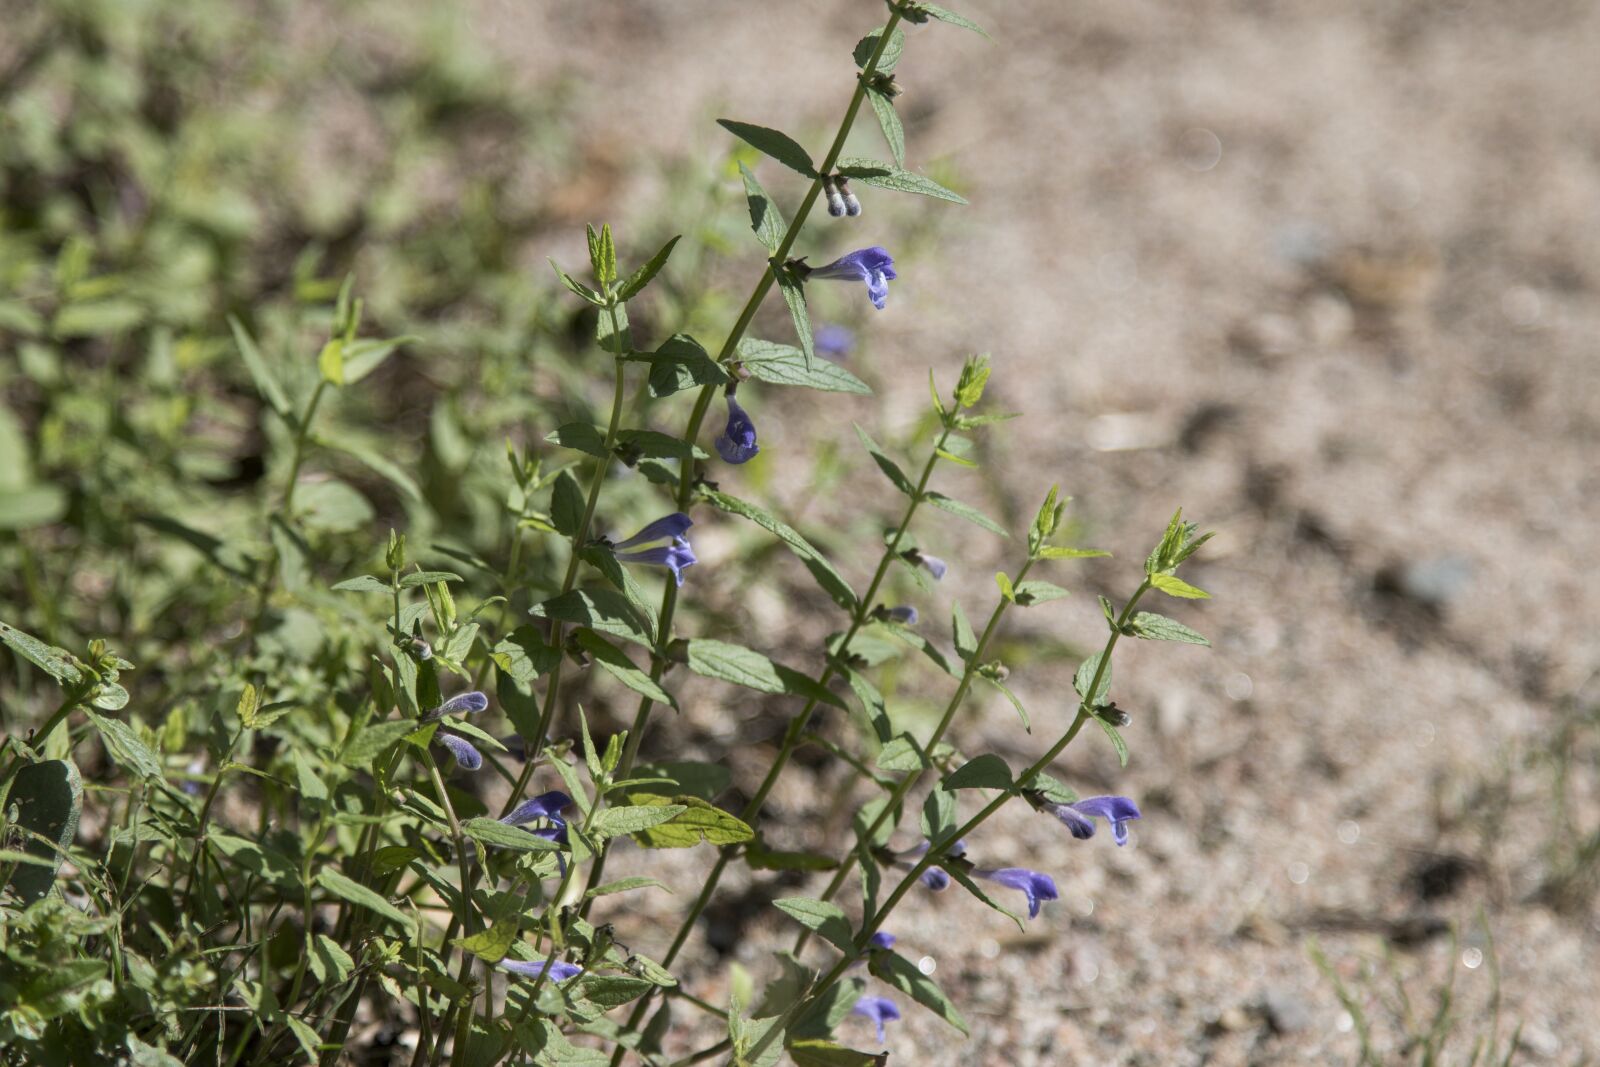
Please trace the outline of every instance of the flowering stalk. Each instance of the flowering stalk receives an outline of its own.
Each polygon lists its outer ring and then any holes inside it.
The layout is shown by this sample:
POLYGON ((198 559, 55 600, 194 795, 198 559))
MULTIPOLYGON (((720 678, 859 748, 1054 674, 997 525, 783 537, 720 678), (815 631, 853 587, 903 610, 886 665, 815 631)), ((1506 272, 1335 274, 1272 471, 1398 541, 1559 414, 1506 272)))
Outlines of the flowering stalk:
POLYGON ((1018 776, 1011 787, 1003 790, 973 817, 930 847, 903 877, 879 908, 864 919, 852 942, 852 951, 846 953, 811 986, 807 996, 796 1001, 768 1031, 767 1035, 745 1054, 753 1061, 772 1039, 783 1032, 787 1023, 813 1004, 873 948, 872 940, 899 902, 930 868, 946 856, 955 843, 972 833, 1015 796, 1019 796, 1026 784, 1052 764, 1076 737, 1083 726, 1094 714, 1091 704, 1110 667, 1112 654, 1140 599, 1154 586, 1148 574, 1123 608, 1111 630, 1090 683, 1081 698, 1072 725, 1043 755, 1018 776))

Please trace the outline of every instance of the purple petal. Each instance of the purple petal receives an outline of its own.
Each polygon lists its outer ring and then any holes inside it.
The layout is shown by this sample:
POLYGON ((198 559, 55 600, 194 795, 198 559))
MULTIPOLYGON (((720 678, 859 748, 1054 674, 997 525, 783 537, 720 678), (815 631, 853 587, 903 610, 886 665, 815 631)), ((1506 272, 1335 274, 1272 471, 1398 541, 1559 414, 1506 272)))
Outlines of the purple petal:
POLYGON ((885 931, 879 931, 870 936, 868 944, 870 948, 890 949, 896 942, 896 936, 885 931))
POLYGON ((1035 918, 1039 913, 1042 901, 1058 900, 1058 891, 1052 878, 1042 873, 1020 868, 1004 868, 994 870, 974 869, 972 875, 1022 891, 1027 898, 1030 918, 1035 918))
POLYGON ((726 397, 729 413, 725 432, 714 440, 714 447, 725 461, 734 464, 744 464, 760 452, 753 420, 732 395, 726 397))
POLYGON ((948 889, 951 879, 947 872, 937 867, 930 867, 919 875, 919 881, 931 891, 938 892, 948 889))
POLYGON ((913 626, 917 624, 919 617, 918 611, 914 606, 906 605, 901 605, 888 610, 887 614, 890 619, 904 625, 913 626))
POLYGON ((675 512, 648 524, 631 537, 613 544, 613 548, 624 549, 639 545, 670 538, 679 538, 694 523, 685 513, 675 512))
POLYGON ((487 709, 489 702, 485 694, 478 691, 469 691, 454 696, 425 716, 423 721, 429 721, 450 715, 479 713, 487 709))
MULTIPOLYGON (((531 961, 503 960, 497 965, 508 971, 523 977, 536 978, 545 972, 546 965, 544 960, 531 961)), ((550 962, 549 971, 551 980, 559 982, 582 973, 582 967, 563 961, 550 962)))
POLYGON ((1085 841, 1095 835, 1095 825, 1092 819, 1080 813, 1068 804, 1050 804, 1044 809, 1056 816, 1068 829, 1074 838, 1085 841))
POLYGON ((443 745, 451 752, 459 766, 469 771, 479 769, 482 765, 482 757, 478 750, 463 738, 440 730, 434 735, 434 740, 443 745))
POLYGON ((878 1043, 883 1043, 886 1038, 884 1022, 901 1019, 901 1013, 895 1004, 887 998, 871 996, 861 996, 851 1009, 851 1013, 867 1017, 875 1023, 878 1043))
MULTIPOLYGON (((1111 823, 1114 839, 1119 847, 1127 843, 1129 836, 1126 825, 1128 821, 1141 818, 1141 814, 1135 803, 1129 798, 1120 796, 1097 796, 1082 799, 1068 806, 1083 817, 1101 817, 1111 823)), ((1074 830, 1074 836, 1090 836, 1077 834, 1074 830)))
POLYGON ((882 310, 885 306, 888 293, 888 282, 897 277, 890 254, 879 245, 850 253, 825 266, 813 269, 809 274, 808 278, 863 281, 867 283, 869 297, 876 308, 882 310))
POLYGON ((557 819, 561 813, 571 808, 574 802, 569 795, 559 790, 554 790, 525 800, 499 821, 513 825, 521 825, 540 818, 549 819, 557 819))
POLYGON ((925 568, 936 581, 943 579, 947 572, 948 566, 943 559, 919 552, 917 562, 925 568))
POLYGON ((671 571, 678 586, 683 584, 683 571, 697 562, 692 550, 687 541, 680 539, 670 545, 630 552, 617 552, 614 557, 621 563, 634 563, 667 567, 671 571))

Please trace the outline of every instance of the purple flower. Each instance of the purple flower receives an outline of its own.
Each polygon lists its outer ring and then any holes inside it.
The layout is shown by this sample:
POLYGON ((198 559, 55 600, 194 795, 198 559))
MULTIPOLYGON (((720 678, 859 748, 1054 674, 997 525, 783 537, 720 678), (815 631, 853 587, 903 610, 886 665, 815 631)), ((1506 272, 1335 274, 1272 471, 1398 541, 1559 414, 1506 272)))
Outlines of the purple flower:
POLYGON ((663 566, 669 568, 678 586, 683 584, 683 570, 697 562, 689 542, 683 534, 693 523, 685 513, 677 512, 652 522, 628 539, 614 544, 612 549, 627 549, 639 545, 670 538, 672 543, 664 546, 628 552, 613 552, 618 562, 663 566))
POLYGON ((678 540, 694 522, 683 512, 675 512, 649 523, 631 537, 619 542, 613 543, 612 547, 618 549, 628 549, 636 546, 666 539, 678 540))
POLYGON ((724 461, 733 464, 744 464, 759 453, 756 430, 752 420, 733 395, 729 394, 726 398, 729 413, 725 431, 714 440, 714 446, 724 461))
POLYGON ((913 626, 917 624, 919 617, 918 611, 914 606, 902 605, 887 610, 886 614, 890 620, 908 626, 913 626))
POLYGON ((437 708, 423 716, 422 722, 430 722, 451 715, 479 713, 487 709, 489 702, 485 694, 478 691, 467 691, 451 698, 437 708))
POLYGON ((868 947, 876 949, 889 949, 895 944, 897 939, 893 934, 880 930, 871 935, 868 942, 868 947))
POLYGON ((461 737, 440 730, 434 734, 434 741, 442 745, 450 751, 459 766, 472 772, 481 768, 483 761, 482 755, 473 745, 461 737))
POLYGON ((1095 833, 1094 817, 1105 818, 1111 825, 1114 838, 1119 847, 1126 844, 1129 836, 1126 823, 1142 816, 1132 799, 1120 796, 1094 796, 1068 804, 1047 804, 1043 809, 1056 816, 1078 840, 1090 839, 1095 833))
POLYGON ((982 878, 1023 892, 1027 897, 1030 918, 1035 918, 1039 913, 1042 901, 1058 899, 1058 892, 1053 879, 1042 873, 1020 868, 983 869, 975 868, 971 872, 974 877, 982 878))
MULTIPOLYGON (((503 960, 498 964, 501 968, 523 977, 536 978, 545 973, 546 965, 544 960, 531 961, 503 960)), ((582 973, 582 968, 569 962, 555 961, 549 964, 549 975, 552 981, 560 982, 582 973)))
POLYGON ((850 330, 842 326, 829 324, 818 327, 814 333, 814 348, 817 353, 830 360, 841 361, 850 353, 854 343, 854 336, 850 330))
POLYGON ((888 1021, 901 1019, 901 1013, 895 1004, 887 998, 871 996, 861 996, 851 1010, 851 1014, 862 1015, 872 1020, 876 1026, 878 1043, 883 1043, 886 1038, 884 1023, 888 1021))
POLYGON ((511 825, 522 825, 543 818, 559 823, 563 821, 560 817, 561 813, 571 808, 574 804, 570 795, 558 790, 554 790, 523 801, 499 821, 511 825))
POLYGON ((876 308, 882 310, 886 305, 889 281, 897 278, 891 255, 882 247, 875 246, 850 253, 824 266, 809 270, 807 278, 863 281, 867 284, 869 297, 876 308))
POLYGON ((941 580, 946 575, 948 568, 946 562, 939 558, 922 552, 918 549, 912 549, 902 554, 911 565, 924 567, 936 581, 941 580))
MULTIPOLYGON (((931 891, 938 892, 947 889, 951 881, 949 874, 944 870, 936 866, 930 866, 918 876, 918 880, 931 891)), ((894 862, 897 867, 908 870, 913 869, 916 863, 908 858, 921 856, 929 850, 930 844, 925 840, 922 844, 901 854, 894 862)), ((947 851, 947 855, 960 856, 965 852, 964 840, 957 840, 947 851)))

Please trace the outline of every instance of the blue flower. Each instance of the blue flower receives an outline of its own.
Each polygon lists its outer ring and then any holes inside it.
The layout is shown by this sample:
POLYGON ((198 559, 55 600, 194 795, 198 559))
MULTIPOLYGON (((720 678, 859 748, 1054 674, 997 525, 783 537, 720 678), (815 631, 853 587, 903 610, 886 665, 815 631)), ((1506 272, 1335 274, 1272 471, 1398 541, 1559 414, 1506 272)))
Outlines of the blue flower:
MULTIPOLYGON (((531 961, 503 960, 498 964, 501 968, 523 977, 536 978, 545 973, 546 965, 544 960, 531 961)), ((549 964, 549 975, 552 981, 560 982, 582 973, 582 968, 569 962, 555 961, 549 964)))
POLYGON ((889 281, 897 278, 891 255, 882 247, 875 246, 850 253, 825 266, 810 269, 807 278, 863 281, 867 284, 869 297, 876 308, 882 310, 886 305, 889 281))
POLYGON ((814 333, 814 348, 817 353, 830 360, 839 361, 847 357, 854 345, 854 336, 848 328, 830 324, 817 327, 814 333))
POLYGON ((868 943, 869 947, 876 949, 890 949, 896 942, 896 937, 891 933, 879 930, 870 936, 868 943))
POLYGON ((1094 817, 1105 818, 1111 825, 1114 838, 1119 847, 1126 844, 1129 836, 1126 823, 1142 816, 1132 799, 1120 796, 1094 796, 1067 804, 1048 804, 1043 808, 1064 823, 1075 838, 1082 840, 1090 839, 1095 833, 1094 817))
POLYGON ((554 790, 523 801, 499 821, 511 825, 522 825, 542 818, 564 825, 560 814, 573 806, 573 798, 560 790, 554 790))
POLYGON ((489 702, 485 694, 478 691, 469 691, 454 696, 437 708, 423 716, 422 722, 428 722, 451 715, 479 713, 487 709, 489 702))
POLYGON ((636 551, 613 552, 618 562, 663 566, 669 568, 678 586, 683 584, 683 570, 697 562, 689 542, 682 534, 693 524, 687 515, 677 512, 652 522, 631 537, 612 545, 613 549, 628 549, 634 546, 670 538, 672 544, 636 551))
POLYGON ((1058 891, 1052 878, 1042 873, 1020 868, 983 869, 975 867, 971 872, 974 877, 982 878, 1023 892, 1027 898, 1029 918, 1038 917, 1042 901, 1058 899, 1058 891))
POLYGON ((482 755, 473 745, 461 737, 440 730, 435 733, 433 740, 442 745, 451 752, 459 766, 466 770, 473 771, 480 769, 483 762, 482 755))
POLYGON ((872 1020, 876 1026, 878 1043, 883 1043, 886 1038, 884 1022, 901 1019, 901 1013, 895 1004, 887 998, 871 996, 861 996, 851 1010, 851 1014, 861 1015, 872 1020))
POLYGON ((947 574, 948 566, 945 561, 939 558, 925 553, 918 549, 910 549, 902 555, 911 565, 924 567, 936 581, 941 580, 947 574))
POLYGON ((725 431, 714 440, 714 446, 724 461, 733 464, 741 464, 747 462, 759 453, 756 430, 752 420, 733 395, 729 394, 726 398, 729 413, 725 431))
POLYGON ((681 512, 675 512, 650 523, 625 540, 613 543, 612 547, 616 549, 628 549, 636 546, 670 538, 676 540, 680 539, 693 522, 687 515, 681 512))
MULTIPOLYGON (((940 892, 948 888, 951 882, 950 875, 938 866, 930 866, 918 876, 918 880, 931 891, 940 892)), ((905 857, 921 856, 929 850, 930 844, 925 840, 920 846, 900 854, 900 858, 895 860, 895 866, 908 870, 915 868, 915 863, 905 857)), ((948 855, 959 856, 964 853, 965 845, 963 840, 957 840, 947 851, 948 855)))
POLYGON ((909 626, 913 626, 917 624, 919 617, 918 611, 914 606, 902 605, 887 610, 886 615, 892 621, 909 626))

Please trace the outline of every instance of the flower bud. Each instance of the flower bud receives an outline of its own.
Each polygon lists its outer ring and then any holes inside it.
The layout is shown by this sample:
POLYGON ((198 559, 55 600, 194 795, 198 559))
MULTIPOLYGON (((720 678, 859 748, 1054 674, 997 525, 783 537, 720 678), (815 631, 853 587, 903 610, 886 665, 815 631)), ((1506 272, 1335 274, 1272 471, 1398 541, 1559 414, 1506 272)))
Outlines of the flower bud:
POLYGON ((842 176, 837 179, 837 188, 841 196, 845 214, 851 217, 858 217, 862 212, 862 207, 860 201, 848 186, 848 179, 842 176))
POLYGON ((845 215, 847 210, 847 203, 833 179, 825 176, 822 180, 822 188, 827 201, 827 206, 830 216, 841 217, 845 215))

